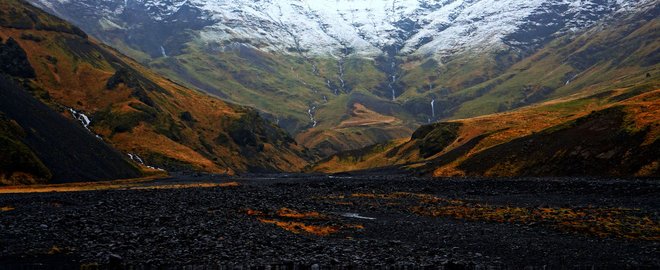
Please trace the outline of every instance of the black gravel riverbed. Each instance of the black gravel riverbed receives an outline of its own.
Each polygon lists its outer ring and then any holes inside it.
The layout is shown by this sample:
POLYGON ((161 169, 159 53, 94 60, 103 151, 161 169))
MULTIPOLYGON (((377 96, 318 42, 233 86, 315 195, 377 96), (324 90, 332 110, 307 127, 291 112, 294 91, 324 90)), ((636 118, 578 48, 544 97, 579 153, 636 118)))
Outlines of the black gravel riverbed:
MULTIPOLYGON (((238 268, 277 269, 370 268, 489 269, 583 269, 660 268, 658 213, 660 206, 660 184, 657 180, 621 179, 530 178, 520 179, 437 179, 391 176, 262 175, 234 177, 200 175, 175 177, 144 184, 149 187, 174 184, 235 182, 239 185, 191 188, 136 189, 49 193, 0 194, 0 269, 234 269, 238 268), (499 207, 527 209, 621 209, 646 220, 646 238, 626 237, 566 229, 547 221, 501 222, 485 219, 422 215, 411 208, 457 203, 471 207, 499 207)), ((622 225, 621 230, 635 231, 622 225)))

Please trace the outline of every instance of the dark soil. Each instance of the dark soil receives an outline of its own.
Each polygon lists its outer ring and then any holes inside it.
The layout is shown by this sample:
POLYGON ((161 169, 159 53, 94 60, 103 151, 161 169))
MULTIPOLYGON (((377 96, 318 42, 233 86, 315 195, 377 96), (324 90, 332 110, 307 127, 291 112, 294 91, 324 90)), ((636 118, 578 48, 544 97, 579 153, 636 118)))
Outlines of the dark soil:
POLYGON ((276 175, 229 178, 218 176, 185 176, 155 181, 153 185, 199 182, 239 182, 236 187, 104 191, 0 195, 0 207, 10 206, 16 209, 0 212, 0 269, 62 269, 86 267, 106 269, 221 269, 242 267, 299 269, 383 267, 396 268, 467 269, 590 269, 659 268, 659 241, 603 237, 563 230, 544 224, 501 223, 415 215, 410 209, 417 201, 408 197, 395 200, 351 197, 351 194, 390 194, 394 192, 410 192, 483 204, 517 207, 564 207, 629 208, 648 216, 657 224, 660 205, 660 183, 656 180, 585 179, 550 178, 544 179, 426 179, 401 176, 349 176, 276 175), (276 210, 286 208, 301 212, 318 212, 326 218, 319 220, 302 218, 294 221, 323 226, 340 226, 338 232, 323 237, 303 232, 293 233, 259 219, 294 220, 275 216, 276 210), (346 213, 353 213, 370 219, 352 217, 346 213), (248 210, 258 211, 263 214, 248 214, 248 210))

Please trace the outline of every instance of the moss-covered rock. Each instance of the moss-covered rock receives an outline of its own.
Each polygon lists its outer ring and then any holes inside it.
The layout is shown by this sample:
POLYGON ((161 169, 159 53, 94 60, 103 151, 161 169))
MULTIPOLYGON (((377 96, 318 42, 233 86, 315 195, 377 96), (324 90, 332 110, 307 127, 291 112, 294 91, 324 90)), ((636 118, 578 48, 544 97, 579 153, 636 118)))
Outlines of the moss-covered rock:
POLYGON ((459 128, 462 127, 460 123, 443 122, 422 126, 412 134, 412 140, 417 140, 417 145, 420 151, 420 155, 425 158, 432 156, 442 151, 453 142, 455 141, 458 135, 459 128))

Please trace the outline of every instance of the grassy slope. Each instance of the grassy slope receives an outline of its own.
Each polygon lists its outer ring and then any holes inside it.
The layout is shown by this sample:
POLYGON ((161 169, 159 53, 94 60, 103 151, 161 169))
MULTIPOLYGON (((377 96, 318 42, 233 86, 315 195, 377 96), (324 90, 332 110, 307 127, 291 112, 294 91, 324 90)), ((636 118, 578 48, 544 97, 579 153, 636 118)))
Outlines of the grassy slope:
POLYGON ((353 117, 352 111, 354 103, 359 103, 373 110, 379 110, 379 103, 390 104, 388 100, 372 93, 385 79, 385 75, 377 69, 373 60, 351 57, 344 60, 346 88, 341 89, 338 73, 338 59, 308 59, 296 56, 285 56, 266 53, 243 46, 239 46, 220 52, 208 51, 192 42, 184 54, 173 57, 154 59, 149 66, 162 73, 177 79, 190 86, 199 88, 233 102, 257 108, 268 117, 293 134, 297 134, 298 142, 310 148, 320 149, 321 153, 332 153, 343 150, 363 147, 374 143, 407 136, 415 125, 413 118, 400 108, 381 110, 381 114, 398 118, 398 123, 385 126, 379 124, 364 125, 360 129, 361 136, 354 136, 356 130, 340 127, 342 122, 353 117), (314 127, 307 110, 313 107, 317 126, 314 127), (328 79, 333 88, 328 87, 328 79))
POLYGON ((445 64, 431 69, 428 64, 411 62, 407 75, 404 79, 409 89, 401 99, 415 100, 423 99, 429 101, 435 96, 441 116, 446 119, 457 119, 500 112, 580 92, 589 87, 601 90, 611 90, 625 85, 617 84, 611 78, 620 78, 632 73, 647 72, 657 59, 657 50, 660 45, 658 34, 658 26, 660 22, 654 15, 655 8, 644 13, 628 18, 620 18, 618 23, 597 26, 585 32, 561 37, 556 39, 532 55, 519 61, 508 57, 509 53, 460 55, 450 59, 445 64), (432 91, 426 91, 430 82, 434 87, 432 91), (510 67, 501 69, 511 63, 510 67))
MULTIPOLYGON (((658 40, 652 31, 657 27, 657 19, 647 23, 638 18, 629 18, 626 24, 615 26, 616 31, 604 31, 597 27, 587 32, 557 39, 532 55, 522 58, 518 53, 498 51, 455 55, 441 61, 413 56, 402 60, 402 86, 405 90, 395 102, 390 101, 389 91, 384 84, 387 79, 385 73, 378 69, 379 62, 350 56, 344 62, 346 92, 339 90, 339 95, 334 95, 333 90, 339 88, 338 60, 327 58, 304 58, 300 56, 265 53, 242 45, 219 47, 214 50, 195 41, 190 42, 183 54, 173 57, 153 59, 150 65, 170 77, 237 103, 256 107, 295 135, 298 142, 323 154, 362 147, 391 139, 407 137, 413 129, 430 119, 430 101, 436 99, 436 120, 457 119, 506 111, 532 104, 570 95, 599 84, 610 84, 610 78, 648 69, 639 65, 639 59, 650 56, 658 46, 658 40), (390 125, 365 125, 356 130, 343 128, 342 122, 355 116, 352 112, 356 102, 381 115, 395 117, 400 121, 390 125), (315 119, 319 123, 314 128, 307 112, 310 107, 316 107, 315 119), (593 50, 607 48, 606 52, 594 55, 593 50), (327 87, 327 80, 331 81, 332 87, 327 87)), ((608 88, 613 89, 622 85, 615 85, 608 88)), ((599 91, 607 88, 598 86, 599 91)))
MULTIPOLYGON (((392 103, 387 84, 387 74, 381 70, 384 62, 350 56, 344 61, 346 88, 333 94, 339 87, 338 60, 330 57, 305 57, 295 54, 286 55, 262 52, 240 44, 203 42, 192 37, 177 56, 154 58, 125 42, 128 34, 116 29, 105 30, 102 26, 87 26, 119 50, 147 64, 156 71, 189 87, 203 90, 235 103, 254 107, 295 136, 298 142, 323 154, 331 154, 337 151, 354 149, 376 143, 409 136, 414 129, 428 121, 458 119, 506 111, 537 103, 571 95, 591 86, 602 91, 611 78, 648 70, 639 60, 653 55, 657 47, 658 39, 653 33, 657 20, 645 24, 650 18, 624 18, 625 24, 609 26, 605 29, 595 28, 586 33, 579 33, 557 39, 532 55, 522 55, 513 49, 507 51, 471 52, 440 59, 412 56, 397 61, 402 62, 400 74, 401 95, 392 103), (353 109, 356 102, 382 116, 398 118, 397 123, 389 125, 368 125, 348 129, 341 126, 343 122, 353 117, 353 109), (317 126, 313 127, 307 111, 314 106, 317 126), (435 98, 436 118, 431 117, 430 101, 435 98), (329 79, 332 87, 326 86, 329 79)), ((644 15, 653 19, 655 10, 651 10, 644 15)), ((610 90, 626 85, 611 85, 610 90)))
MULTIPOLYGON (((574 147, 568 139, 564 150, 547 149, 546 145, 535 145, 534 140, 543 140, 564 134, 573 134, 577 136, 593 136, 594 141, 611 133, 619 134, 628 141, 634 141, 641 135, 644 139, 636 145, 618 144, 634 153, 647 156, 650 160, 637 161, 638 168, 629 167, 625 172, 606 171, 614 175, 658 175, 658 138, 660 134, 660 69, 657 59, 657 51, 660 44, 658 37, 658 19, 646 20, 641 19, 606 31, 596 28, 571 41, 557 40, 537 53, 513 66, 509 72, 502 75, 489 92, 463 104, 457 115, 471 115, 470 105, 484 113, 498 111, 495 107, 512 101, 516 92, 508 90, 526 85, 529 92, 545 87, 561 86, 541 99, 551 99, 511 111, 450 121, 462 125, 455 140, 437 154, 424 159, 420 154, 426 139, 404 139, 377 146, 333 156, 315 165, 312 170, 328 172, 369 169, 386 166, 400 166, 439 176, 481 174, 500 176, 509 176, 519 174, 556 174, 567 168, 559 166, 554 170, 545 167, 540 161, 559 165, 558 160, 545 160, 550 156, 574 158, 564 153, 574 147), (600 122, 612 121, 616 123, 602 128, 602 137, 584 131, 575 121, 581 118, 577 123, 591 119, 589 115, 595 111, 602 111, 600 122), (568 84, 564 81, 565 75, 575 69, 570 64, 583 67, 583 71, 568 84), (522 141, 545 151, 539 156, 522 151, 522 141), (620 123, 615 121, 619 115, 613 111, 621 111, 624 120, 620 123), (530 167, 545 168, 534 173, 530 167), (531 161, 525 162, 527 156, 531 161)), ((602 145, 598 148, 586 150, 586 156, 605 156, 605 161, 597 159, 592 160, 593 164, 612 162, 611 166, 620 166, 629 160, 618 160, 614 150, 602 145)), ((464 91, 471 91, 494 83, 489 81, 464 91)))
POLYGON ((168 80, 146 69, 139 64, 73 30, 77 29, 20 1, 11 0, 0 3, 3 21, 0 28, 0 37, 4 39, 13 37, 27 53, 29 61, 38 75, 31 83, 36 93, 41 93, 42 100, 68 115, 63 107, 71 107, 90 115, 92 119, 92 130, 121 151, 140 154, 151 165, 165 167, 169 169, 193 169, 220 173, 251 170, 275 170, 296 171, 307 163, 302 157, 303 148, 296 145, 283 133, 258 117, 254 117, 251 108, 231 105, 168 80), (246 129, 256 136, 252 140, 237 142, 234 138, 246 129), (37 39, 20 38, 29 34, 37 39), (116 83, 108 84, 112 77, 116 83))
MULTIPOLYGON (((637 175, 641 176, 658 175, 660 124, 660 77, 648 78, 641 76, 637 80, 649 82, 641 84, 647 86, 632 86, 603 94, 587 96, 579 95, 551 101, 509 112, 452 121, 461 124, 458 134, 445 148, 427 158, 422 157, 425 142, 431 138, 403 139, 385 144, 335 155, 313 166, 314 171, 333 172, 370 169, 386 166, 395 166, 437 176, 476 175, 504 176, 527 175, 551 175, 562 174, 566 167, 534 173, 530 172, 530 167, 540 168, 545 165, 538 162, 548 157, 559 156, 576 151, 581 152, 580 147, 588 148, 590 142, 611 134, 625 134, 624 142, 635 143, 632 138, 641 138, 634 147, 620 142, 601 147, 596 150, 582 150, 592 156, 607 156, 619 146, 631 151, 628 155, 642 155, 639 149, 645 148, 645 154, 651 160, 640 161, 636 170, 611 174, 616 175, 637 175), (615 121, 620 116, 614 111, 621 111, 624 119, 620 124, 596 129, 595 133, 580 131, 575 124, 594 115, 601 115, 602 119, 615 121), (552 140, 561 140, 563 148, 544 151, 545 144, 537 145, 533 141, 552 140), (557 131, 571 131, 574 137, 585 141, 577 145, 571 145, 570 138, 560 138, 557 131), (522 145, 520 141, 527 141, 527 146, 522 145)), ((594 165, 610 161, 606 158, 602 160, 595 159, 588 161, 594 165)), ((621 166, 614 164, 614 168, 621 166)))

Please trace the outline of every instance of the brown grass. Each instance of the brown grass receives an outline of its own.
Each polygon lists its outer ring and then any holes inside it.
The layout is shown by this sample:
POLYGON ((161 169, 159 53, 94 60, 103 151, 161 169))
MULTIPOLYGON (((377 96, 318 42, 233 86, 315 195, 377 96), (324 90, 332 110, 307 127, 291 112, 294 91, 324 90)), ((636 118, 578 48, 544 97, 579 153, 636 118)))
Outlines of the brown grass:
POLYGON ((340 228, 332 226, 312 225, 308 225, 304 223, 300 222, 290 221, 281 221, 272 219, 258 218, 258 220, 264 223, 269 224, 273 224, 281 228, 294 233, 298 234, 303 232, 319 236, 327 236, 338 232, 340 228))
POLYGON ((292 218, 297 219, 325 219, 327 218, 323 215, 317 212, 300 212, 287 208, 281 208, 277 211, 277 215, 280 217, 292 218))
POLYGON ((80 183, 64 184, 41 185, 27 186, 16 186, 0 187, 0 194, 38 193, 63 192, 77 192, 103 190, 145 190, 168 189, 199 188, 204 188, 223 187, 227 188, 240 186, 239 182, 213 183, 200 183, 178 184, 149 184, 153 181, 163 176, 153 176, 145 178, 122 180, 80 183))
POLYGON ((477 204, 462 204, 460 205, 432 206, 416 206, 411 209, 415 214, 438 217, 448 217, 473 221, 488 221, 502 223, 511 223, 531 225, 540 224, 547 224, 565 231, 589 234, 601 237, 614 237, 655 241, 660 240, 660 225, 648 216, 640 216, 637 210, 632 209, 614 208, 537 208, 505 207, 477 204))
MULTIPOLYGON (((370 201, 375 200, 385 201, 389 203, 399 202, 403 205, 411 205, 409 210, 415 214, 436 217, 447 217, 471 221, 487 221, 491 222, 533 225, 546 225, 563 231, 580 233, 603 237, 612 237, 656 241, 660 241, 660 223, 651 216, 637 209, 581 207, 577 208, 562 208, 544 207, 540 208, 490 205, 490 204, 467 202, 462 200, 439 197, 429 194, 402 192, 392 193, 355 193, 347 196, 343 195, 320 197, 320 199, 334 200, 338 202, 347 203, 347 199, 369 199, 362 204, 373 205, 370 201)), ((354 200, 350 203, 361 203, 354 200)))
POLYGON ((308 234, 318 236, 328 236, 344 230, 361 230, 365 228, 360 224, 343 224, 327 215, 315 211, 305 212, 295 210, 288 208, 281 208, 275 211, 267 212, 251 209, 244 210, 247 215, 256 217, 258 221, 267 224, 272 224, 290 232, 297 234, 308 234))

